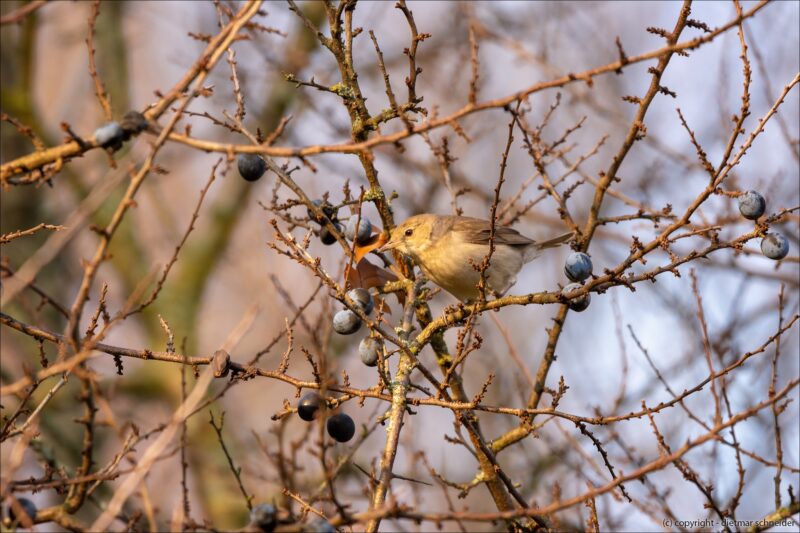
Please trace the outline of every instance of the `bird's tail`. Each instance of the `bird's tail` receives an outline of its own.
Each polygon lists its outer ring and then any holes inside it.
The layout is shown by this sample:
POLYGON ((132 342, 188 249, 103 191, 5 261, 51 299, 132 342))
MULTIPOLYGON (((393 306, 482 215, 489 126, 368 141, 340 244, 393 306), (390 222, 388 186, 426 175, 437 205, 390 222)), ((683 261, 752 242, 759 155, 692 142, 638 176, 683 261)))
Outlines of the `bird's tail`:
POLYGON ((569 232, 549 240, 541 242, 537 242, 538 249, 545 249, 554 247, 559 246, 565 243, 574 237, 574 232, 569 232))
POLYGON ((542 242, 537 242, 527 247, 524 258, 524 262, 527 263, 538 257, 542 250, 559 246, 571 240, 574 236, 574 232, 570 232, 542 242))

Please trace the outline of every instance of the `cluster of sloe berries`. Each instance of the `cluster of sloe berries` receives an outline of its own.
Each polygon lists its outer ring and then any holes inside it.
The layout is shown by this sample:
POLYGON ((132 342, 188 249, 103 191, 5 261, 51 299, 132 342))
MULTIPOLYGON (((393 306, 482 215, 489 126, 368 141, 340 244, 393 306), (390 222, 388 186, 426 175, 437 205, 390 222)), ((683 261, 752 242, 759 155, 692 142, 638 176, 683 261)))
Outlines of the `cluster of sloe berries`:
MULTIPOLYGON (((353 241, 360 245, 367 244, 372 235, 373 226, 369 218, 353 215, 343 224, 338 218, 337 213, 337 209, 326 201, 318 199, 312 202, 332 224, 336 231, 344 235, 348 240, 353 241)), ((325 219, 319 216, 312 210, 308 208, 307 213, 310 220, 320 225, 319 236, 322 243, 326 245, 330 245, 336 242, 336 239, 325 224, 325 219)))
MULTIPOLYGON (((766 209, 766 202, 763 196, 756 191, 752 190, 744 193, 739 197, 739 210, 743 217, 752 220, 756 220, 763 215, 766 209)), ((767 233, 761 242, 761 250, 764 256, 774 260, 780 260, 787 256, 789 251, 789 244, 787 239, 779 233, 767 233)))
MULTIPOLYGON (((338 333, 344 335, 349 335, 355 333, 361 328, 362 322, 361 318, 353 311, 349 309, 342 309, 334 314, 333 321, 333 329, 338 333)), ((374 310, 374 301, 369 291, 363 288, 355 288, 346 293, 347 297, 367 316, 374 310)))
MULTIPOLYGON (((355 433, 355 424, 353 420, 349 415, 340 412, 329 417, 326 423, 326 428, 329 435, 335 440, 339 442, 347 442, 352 439, 355 433)), ((315 419, 324 401, 318 392, 312 391, 302 396, 297 406, 297 410, 298 414, 301 419, 309 422, 315 419)))
MULTIPOLYGON (((333 225, 337 232, 342 233, 344 230, 342 225, 339 221, 337 215, 337 209, 326 201, 319 199, 312 202, 333 225)), ((307 213, 310 221, 314 222, 320 225, 319 235, 321 242, 325 245, 330 245, 336 243, 336 237, 333 235, 325 224, 325 219, 319 216, 312 210, 308 208, 307 213)))
MULTIPOLYGON (((591 275, 593 267, 590 257, 586 254, 582 252, 573 252, 566 258, 564 270, 566 276, 573 282, 564 287, 562 294, 567 294, 582 287, 582 282, 591 275)), ((569 300, 568 306, 572 311, 581 312, 587 309, 591 300, 591 296, 588 292, 582 296, 569 300)))

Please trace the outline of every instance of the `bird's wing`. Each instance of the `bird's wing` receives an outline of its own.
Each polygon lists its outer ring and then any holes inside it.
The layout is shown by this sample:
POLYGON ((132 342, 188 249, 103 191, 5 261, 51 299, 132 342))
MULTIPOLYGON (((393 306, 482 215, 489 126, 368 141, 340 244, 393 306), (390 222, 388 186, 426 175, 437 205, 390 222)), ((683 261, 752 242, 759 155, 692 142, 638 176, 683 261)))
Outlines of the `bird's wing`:
MULTIPOLYGON (((488 245, 490 240, 491 230, 490 221, 468 217, 451 217, 455 219, 453 223, 452 229, 462 237, 463 241, 475 244, 483 244, 488 245)), ((536 243, 535 241, 521 234, 516 230, 512 228, 503 226, 496 226, 494 240, 495 244, 503 244, 513 246, 524 246, 536 243)))

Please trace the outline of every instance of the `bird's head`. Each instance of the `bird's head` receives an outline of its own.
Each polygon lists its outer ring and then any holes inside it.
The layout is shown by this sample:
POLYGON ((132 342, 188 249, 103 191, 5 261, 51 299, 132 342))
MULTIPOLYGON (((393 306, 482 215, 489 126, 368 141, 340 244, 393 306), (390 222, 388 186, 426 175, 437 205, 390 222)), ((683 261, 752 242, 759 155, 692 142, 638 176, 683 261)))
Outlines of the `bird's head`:
POLYGON ((432 236, 439 218, 435 215, 429 214, 424 214, 411 217, 398 226, 391 232, 391 236, 388 242, 378 250, 383 252, 395 249, 404 254, 416 258, 426 251, 433 243, 432 236))

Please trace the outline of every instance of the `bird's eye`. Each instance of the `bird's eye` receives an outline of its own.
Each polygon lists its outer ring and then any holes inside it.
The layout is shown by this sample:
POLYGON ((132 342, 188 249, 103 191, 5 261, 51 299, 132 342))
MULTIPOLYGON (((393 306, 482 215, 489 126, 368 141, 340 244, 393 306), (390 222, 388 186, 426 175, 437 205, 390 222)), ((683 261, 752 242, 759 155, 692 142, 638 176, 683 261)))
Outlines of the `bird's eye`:
POLYGON ((413 229, 406 229, 404 233, 407 237, 412 235, 413 233, 413 229))

